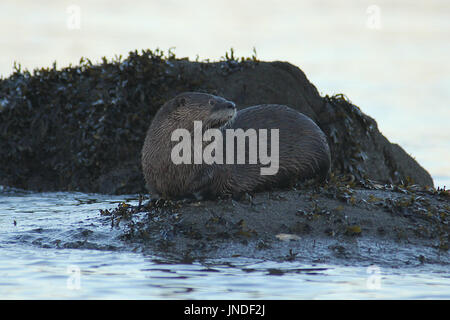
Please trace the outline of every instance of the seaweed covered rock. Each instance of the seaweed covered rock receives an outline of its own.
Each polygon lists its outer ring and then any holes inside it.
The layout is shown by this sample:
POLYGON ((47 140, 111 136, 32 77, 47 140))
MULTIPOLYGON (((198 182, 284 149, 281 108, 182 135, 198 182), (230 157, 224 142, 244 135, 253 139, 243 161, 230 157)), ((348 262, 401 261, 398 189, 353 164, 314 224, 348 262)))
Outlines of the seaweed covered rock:
POLYGON ((353 187, 346 182, 331 178, 328 183, 317 185, 311 181, 301 184, 300 189, 280 190, 262 192, 237 200, 230 198, 200 201, 155 199, 144 202, 142 197, 118 204, 114 209, 99 210, 104 223, 120 233, 119 237, 129 248, 184 262, 214 258, 225 259, 239 256, 258 259, 284 261, 298 261, 302 263, 349 264, 373 264, 392 267, 432 264, 446 265, 450 264, 449 246, 450 192, 445 190, 426 189, 415 185, 399 186, 374 184, 366 187, 353 187))
POLYGON ((199 91, 219 95, 235 102, 240 109, 257 104, 271 103, 288 105, 311 117, 327 135, 332 153, 332 169, 335 175, 349 174, 360 182, 368 179, 397 184, 411 183, 432 186, 433 182, 429 174, 399 146, 391 143, 380 133, 374 120, 366 115, 343 96, 322 97, 300 69, 286 62, 260 62, 255 57, 237 60, 232 54, 220 62, 194 62, 177 58, 170 52, 166 56, 161 50, 132 52, 126 59, 119 58, 94 65, 89 60, 81 59, 79 66, 70 66, 57 71, 56 67, 28 72, 16 67, 14 72, 9 78, 0 80, 0 184, 32 190, 74 190, 86 192, 115 193, 131 193, 146 192, 140 166, 140 153, 147 129, 153 116, 164 101, 183 91, 199 91))

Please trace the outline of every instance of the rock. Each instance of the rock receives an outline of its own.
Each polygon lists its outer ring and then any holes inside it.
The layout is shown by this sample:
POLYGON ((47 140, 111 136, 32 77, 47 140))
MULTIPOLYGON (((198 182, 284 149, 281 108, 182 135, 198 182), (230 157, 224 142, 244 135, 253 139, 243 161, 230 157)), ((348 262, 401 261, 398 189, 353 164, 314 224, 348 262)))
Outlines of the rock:
POLYGON ((332 181, 322 185, 303 185, 301 190, 274 190, 255 194, 252 202, 224 198, 216 201, 158 200, 148 201, 145 206, 122 203, 115 208, 100 211, 106 225, 112 224, 128 247, 135 248, 160 256, 181 259, 188 254, 191 260, 210 258, 224 259, 237 256, 268 260, 299 261, 303 263, 348 264, 374 264, 393 267, 418 265, 415 257, 423 255, 430 264, 448 265, 450 261, 449 249, 450 195, 448 191, 431 189, 415 191, 416 187, 398 188, 387 186, 380 188, 348 188, 346 184, 332 181), (351 194, 351 198, 341 197, 343 190, 351 194))
POLYGON ((375 180, 383 183, 433 185, 430 175, 398 145, 392 144, 379 132, 375 120, 366 115, 342 95, 322 97, 300 69, 286 62, 261 62, 254 59, 235 60, 234 58, 219 62, 191 62, 184 59, 176 59, 171 53, 166 58, 161 51, 152 52, 148 50, 140 54, 132 51, 126 60, 103 61, 100 65, 92 65, 89 60, 82 59, 79 66, 65 68, 61 70, 51 69, 36 70, 32 73, 18 69, 8 78, 0 80, 0 184, 39 191, 62 190, 109 193, 146 193, 140 166, 140 154, 146 131, 154 114, 164 101, 183 91, 199 91, 213 93, 234 101, 240 109, 256 104, 273 103, 289 105, 312 118, 328 136, 332 154, 332 170, 335 175, 348 174, 359 180, 375 180))

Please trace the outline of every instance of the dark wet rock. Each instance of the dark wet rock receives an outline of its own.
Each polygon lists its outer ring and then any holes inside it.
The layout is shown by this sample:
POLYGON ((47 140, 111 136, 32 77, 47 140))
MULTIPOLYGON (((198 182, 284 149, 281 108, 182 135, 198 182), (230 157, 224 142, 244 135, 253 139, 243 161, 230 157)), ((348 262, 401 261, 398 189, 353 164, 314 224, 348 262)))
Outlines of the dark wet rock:
POLYGON ((370 179, 397 184, 413 183, 432 186, 433 182, 429 174, 399 146, 391 143, 379 132, 376 122, 343 96, 322 97, 300 69, 286 62, 260 62, 254 58, 237 60, 232 55, 220 62, 191 62, 184 59, 177 59, 171 52, 166 56, 160 51, 152 52, 148 50, 139 54, 133 51, 124 61, 120 58, 94 65, 88 60, 82 59, 79 66, 60 69, 55 68, 36 70, 32 73, 17 68, 9 78, 0 81, 0 184, 34 190, 72 190, 116 194, 146 192, 140 166, 140 154, 146 131, 154 114, 166 100, 183 91, 200 91, 220 95, 236 102, 239 108, 266 103, 286 104, 304 113, 316 121, 327 135, 332 153, 332 169, 335 174, 351 174, 356 181, 370 179))
POLYGON ((229 198, 212 201, 190 201, 152 200, 145 204, 134 206, 123 203, 109 210, 102 210, 101 215, 110 220, 113 228, 121 232, 121 238, 128 246, 160 255, 193 260, 207 258, 226 258, 240 256, 261 259, 336 264, 376 264, 397 267, 425 263, 450 265, 449 245, 450 237, 450 192, 442 190, 422 189, 416 185, 396 186, 375 184, 371 187, 353 187, 332 179, 329 183, 319 186, 303 185, 297 190, 279 190, 254 194, 251 202, 229 198))

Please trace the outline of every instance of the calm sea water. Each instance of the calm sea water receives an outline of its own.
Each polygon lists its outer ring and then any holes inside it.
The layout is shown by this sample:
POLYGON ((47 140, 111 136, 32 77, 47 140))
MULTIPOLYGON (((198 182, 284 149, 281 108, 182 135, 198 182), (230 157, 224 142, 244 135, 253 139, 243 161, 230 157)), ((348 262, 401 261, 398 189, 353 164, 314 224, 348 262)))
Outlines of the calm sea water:
POLYGON ((114 197, 94 194, 72 193, 36 193, 0 188, 0 299, 231 299, 432 299, 450 299, 450 271, 448 265, 423 265, 419 267, 401 268, 333 265, 316 264, 312 265, 299 262, 281 262, 241 258, 207 260, 190 264, 181 264, 156 256, 134 252, 134 247, 117 239, 121 231, 111 228, 110 221, 100 215, 98 210, 115 207, 119 201, 127 201, 131 204, 138 204, 132 197, 114 197), (272 268, 284 271, 283 275, 273 275, 272 268), (84 249, 76 248, 81 244, 84 249))
POLYGON ((254 46, 261 61, 284 60, 299 66, 322 94, 344 93, 367 114, 376 119, 383 134, 391 141, 399 144, 430 172, 437 186, 450 186, 450 131, 448 127, 450 116, 450 41, 450 2, 446 0, 413 0, 401 1, 379 0, 350 0, 342 1, 328 0, 306 1, 288 0, 210 1, 206 0, 180 1, 171 0, 157 1, 135 0, 125 7, 121 0, 103 1, 73 0, 58 1, 48 0, 13 0, 0 3, 0 75, 6 77, 11 73, 14 60, 30 69, 51 65, 55 60, 60 68, 70 63, 77 64, 82 56, 98 62, 102 56, 127 55, 129 51, 158 47, 166 51, 171 47, 181 57, 218 60, 233 46, 237 55, 251 56, 254 46))

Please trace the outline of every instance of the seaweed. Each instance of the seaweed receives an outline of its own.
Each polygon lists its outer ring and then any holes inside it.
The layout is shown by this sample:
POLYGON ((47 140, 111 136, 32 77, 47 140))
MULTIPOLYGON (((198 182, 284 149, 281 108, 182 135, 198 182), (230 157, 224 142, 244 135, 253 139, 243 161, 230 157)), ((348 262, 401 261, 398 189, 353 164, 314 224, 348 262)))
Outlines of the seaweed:
MULTIPOLYGON (((276 67, 288 77, 295 76, 297 88, 286 88, 286 94, 291 90, 298 91, 299 96, 305 95, 305 101, 316 100, 316 104, 310 107, 316 113, 322 103, 325 111, 318 115, 318 123, 327 136, 331 150, 332 172, 330 179, 340 180, 350 187, 359 186, 371 188, 377 166, 385 166, 389 168, 388 182, 397 185, 412 185, 413 181, 401 171, 401 164, 397 163, 388 147, 383 150, 384 154, 374 161, 373 157, 380 149, 369 149, 379 135, 375 121, 366 115, 343 94, 320 97, 301 71, 286 63, 259 62, 255 48, 251 57, 238 57, 232 47, 218 62, 190 62, 185 58, 178 58, 171 47, 167 52, 157 49, 130 52, 128 57, 116 56, 110 60, 103 58, 97 64, 86 58, 80 58, 79 65, 57 68, 56 61, 51 68, 34 69, 32 73, 15 63, 13 73, 9 78, 0 80, 0 184, 32 190, 62 190, 118 194, 147 192, 141 171, 140 154, 147 129, 155 113, 164 102, 183 91, 194 91, 222 94, 230 76, 240 72, 245 81, 254 68, 261 66, 257 74, 270 78, 276 67)), ((251 85, 243 84, 231 90, 237 103, 255 99, 247 88, 251 85)), ((341 196, 353 202, 351 197, 347 197, 341 189, 341 196)))
POLYGON ((374 122, 361 112, 360 108, 351 103, 349 99, 343 94, 338 94, 333 96, 325 95, 324 102, 332 106, 332 111, 334 115, 334 121, 328 123, 322 127, 330 140, 330 146, 332 157, 332 167, 334 175, 347 174, 351 174, 359 181, 363 181, 367 179, 367 175, 364 168, 363 163, 368 159, 368 155, 361 145, 361 140, 365 137, 370 138, 371 131, 374 129, 374 122))
MULTIPOLYGON (((204 90, 200 81, 193 83, 184 78, 183 73, 171 71, 171 63, 176 59, 174 54, 170 49, 167 55, 162 51, 143 50, 140 54, 136 51, 130 53, 124 61, 120 55, 109 62, 105 57, 100 64, 94 65, 88 58, 81 58, 79 66, 70 66, 57 71, 55 62, 53 68, 35 69, 32 74, 28 70, 22 71, 21 65, 14 65, 14 74, 0 83, 0 148, 2 155, 0 159, 1 172, 0 177, 6 184, 17 187, 30 189, 71 190, 90 191, 99 189, 97 178, 114 170, 118 163, 125 161, 129 162, 129 167, 139 172, 139 156, 145 134, 151 119, 158 109, 174 92, 204 90), (29 183, 34 178, 39 181, 34 186, 29 183), (45 180, 48 185, 41 185, 39 180, 45 180)), ((136 193, 145 190, 142 177, 135 175, 132 180, 124 183, 129 185, 134 184, 136 193)), ((117 190, 113 193, 119 193, 125 190, 117 190)))

